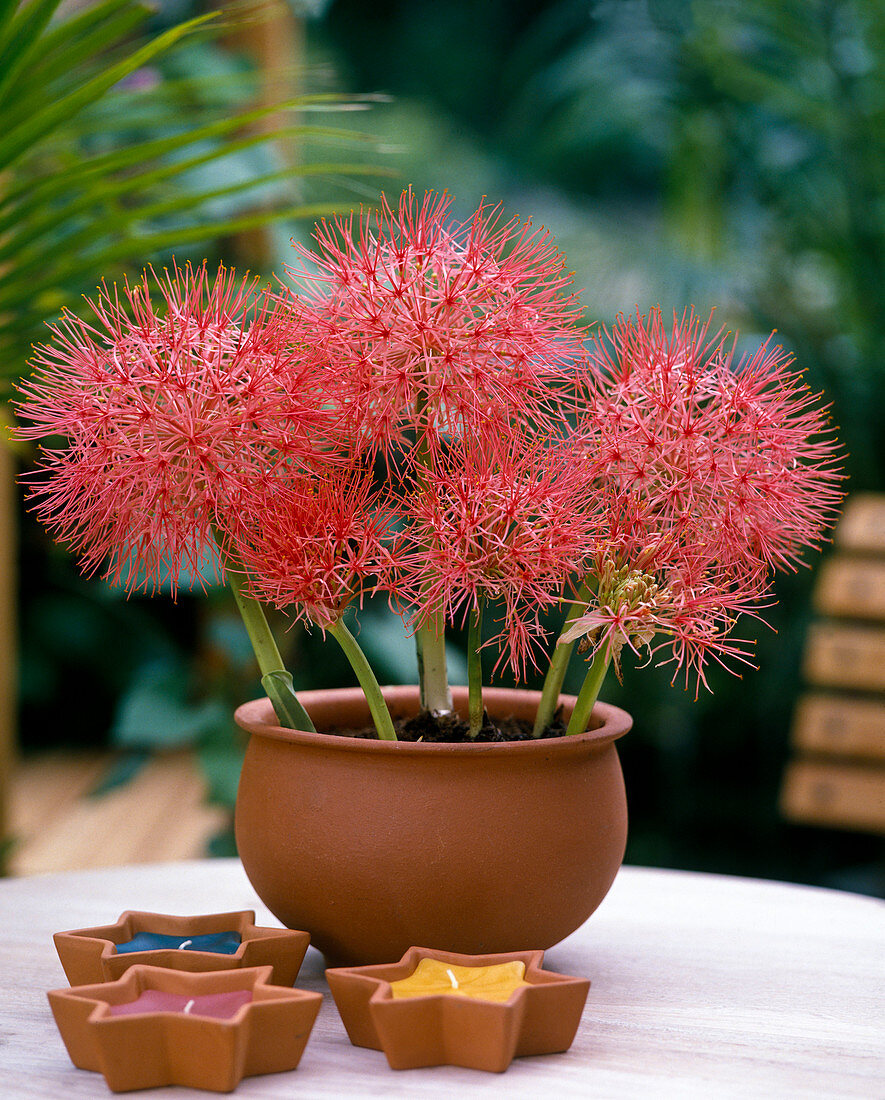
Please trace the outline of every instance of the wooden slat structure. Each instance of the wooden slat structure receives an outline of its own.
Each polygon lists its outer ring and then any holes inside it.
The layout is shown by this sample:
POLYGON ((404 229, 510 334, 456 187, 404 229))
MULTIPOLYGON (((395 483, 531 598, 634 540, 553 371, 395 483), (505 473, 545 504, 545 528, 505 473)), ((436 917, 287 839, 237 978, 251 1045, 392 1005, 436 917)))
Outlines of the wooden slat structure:
POLYGON ((792 740, 796 755, 787 768, 781 798, 783 814, 792 820, 807 824, 885 834, 885 496, 866 494, 851 498, 836 533, 836 553, 822 566, 814 597, 814 607, 820 618, 811 626, 805 647, 804 677, 813 690, 801 699, 794 717, 792 740))
POLYGON ((9 873, 19 875, 205 857, 210 839, 228 825, 228 812, 205 802, 206 784, 194 754, 185 750, 154 755, 148 759, 132 778, 121 784, 108 786, 106 779, 119 762, 118 754, 103 752, 54 752, 20 760, 14 770, 11 788, 9 873))

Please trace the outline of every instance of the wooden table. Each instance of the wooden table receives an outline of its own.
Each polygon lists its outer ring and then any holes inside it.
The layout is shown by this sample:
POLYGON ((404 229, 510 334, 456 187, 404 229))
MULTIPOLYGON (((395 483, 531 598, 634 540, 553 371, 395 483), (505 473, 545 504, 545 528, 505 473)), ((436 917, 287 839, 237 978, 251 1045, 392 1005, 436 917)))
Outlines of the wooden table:
MULTIPOLYGON (((244 1079, 236 1093, 247 1097, 472 1096, 623 1098, 759 1098, 828 1100, 885 1097, 885 1037, 882 990, 885 955, 885 908, 876 900, 838 892, 736 878, 624 867, 605 902, 584 927, 545 956, 548 968, 593 979, 577 1040, 567 1054, 516 1060, 504 1076, 448 1067, 398 1072, 389 1069, 382 1053, 351 1047, 324 982, 321 956, 310 948, 298 984, 327 995, 300 1067, 294 1073, 244 1079)), ((258 901, 236 860, 201 861, 42 876, 0 882, 0 912, 4 931, 0 953, 0 1096, 20 1100, 110 1096, 101 1076, 72 1067, 49 1012, 44 991, 66 985, 50 936, 53 931, 112 923, 125 908, 183 914, 256 908, 260 923, 277 924, 258 901)), ((166 1088, 146 1094, 159 1097, 194 1096, 193 1090, 166 1088)))

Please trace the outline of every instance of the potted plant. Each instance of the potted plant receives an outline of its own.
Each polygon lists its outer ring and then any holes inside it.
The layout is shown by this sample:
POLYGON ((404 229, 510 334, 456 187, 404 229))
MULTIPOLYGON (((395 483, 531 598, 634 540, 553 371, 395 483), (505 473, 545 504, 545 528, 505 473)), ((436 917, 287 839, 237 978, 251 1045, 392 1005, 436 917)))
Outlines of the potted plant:
POLYGON ((64 446, 45 450, 29 480, 37 515, 94 570, 131 589, 153 587, 209 557, 231 584, 255 649, 268 699, 240 707, 237 721, 252 733, 240 785, 236 829, 241 858, 260 896, 284 923, 307 930, 334 962, 388 961, 415 943, 473 954, 550 946, 578 926, 603 898, 623 857, 627 820, 615 741, 631 724, 626 713, 596 701, 606 673, 628 651, 671 663, 688 681, 703 685, 708 660, 749 662, 749 644, 731 637, 736 618, 765 608, 772 570, 793 567, 830 524, 841 495, 836 445, 825 413, 780 348, 768 344, 738 362, 732 342, 690 312, 666 325, 660 310, 625 318, 587 338, 563 259, 547 235, 483 205, 465 225, 451 225, 448 197, 406 192, 396 206, 317 228, 317 251, 301 250, 293 285, 275 292, 225 271, 177 270, 158 279, 163 306, 155 309, 150 280, 99 293, 91 322, 67 314, 35 357, 36 375, 22 386, 20 438, 65 437, 64 446), (261 610, 268 601, 341 645, 361 685, 330 698, 294 693, 261 610), (369 591, 386 593, 418 645, 418 688, 382 690, 344 617, 369 591), (489 650, 521 676, 529 665, 548 664, 542 692, 517 695, 483 686, 483 658, 489 650), (468 688, 452 692, 446 672, 445 632, 451 624, 468 626, 468 688), (578 698, 559 695, 575 647, 589 662, 578 698), (553 646, 543 636, 541 613, 561 608, 563 627, 553 646), (330 728, 372 727, 369 738, 321 732, 330 728), (498 728, 509 715, 524 722, 516 735, 498 728))

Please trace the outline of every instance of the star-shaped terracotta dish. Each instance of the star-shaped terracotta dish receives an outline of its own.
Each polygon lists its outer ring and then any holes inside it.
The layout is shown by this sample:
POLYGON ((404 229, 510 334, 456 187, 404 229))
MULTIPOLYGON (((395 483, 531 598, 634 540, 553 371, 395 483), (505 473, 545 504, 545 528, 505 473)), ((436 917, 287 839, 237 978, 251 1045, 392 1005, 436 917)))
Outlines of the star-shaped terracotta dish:
POLYGON ((53 938, 65 973, 72 986, 114 980, 135 964, 154 965, 191 972, 199 972, 269 965, 273 967, 273 980, 277 985, 290 986, 294 984, 310 940, 308 932, 255 926, 255 911, 243 911, 192 916, 176 916, 128 910, 112 925, 56 933, 53 938), (117 945, 127 943, 140 933, 148 932, 173 936, 193 937, 230 931, 238 933, 241 939, 239 947, 231 954, 197 950, 165 949, 117 953, 117 945))
POLYGON ((50 1006, 71 1059, 78 1068, 102 1073, 110 1089, 120 1091, 176 1085, 222 1092, 234 1090, 244 1076, 288 1071, 297 1068, 322 1000, 322 994, 270 985, 272 967, 193 973, 135 964, 118 980, 48 992, 50 1006), (244 1000, 244 993, 249 999, 224 1019, 201 1014, 203 1001, 244 1000), (182 1010, 132 1011, 131 1004, 140 998, 156 1000, 160 996, 185 1004, 182 1010), (114 1014, 115 1006, 131 1006, 121 1014, 114 1014))
POLYGON ((384 1051, 392 1069, 405 1069, 445 1064, 498 1072, 505 1071, 514 1057, 567 1051, 574 1039, 590 984, 589 980, 542 970, 543 954, 540 950, 476 956, 411 947, 398 963, 328 969, 325 975, 352 1044, 384 1051), (422 959, 436 960, 450 969, 453 984, 457 967, 488 967, 518 961, 525 965, 524 980, 503 1003, 445 992, 397 997, 391 984, 413 976, 422 959))

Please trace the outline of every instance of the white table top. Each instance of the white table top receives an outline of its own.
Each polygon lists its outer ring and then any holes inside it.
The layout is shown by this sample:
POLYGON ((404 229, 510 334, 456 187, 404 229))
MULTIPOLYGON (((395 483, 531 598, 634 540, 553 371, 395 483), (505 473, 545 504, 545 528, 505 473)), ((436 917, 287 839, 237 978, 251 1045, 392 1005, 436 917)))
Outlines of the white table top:
MULTIPOLYGON (((476 1096, 558 1097, 720 1100, 724 1097, 830 1100, 885 1097, 885 1034, 882 987, 885 959, 885 907, 877 900, 838 892, 734 878, 628 867, 622 870, 601 908, 580 930, 545 956, 548 969, 592 978, 592 985, 577 1038, 568 1053, 515 1060, 504 1076, 449 1067, 404 1071, 390 1071, 382 1053, 351 1047, 324 981, 321 955, 310 948, 297 985, 325 993, 325 1000, 299 1069, 292 1073, 243 1079, 238 1097, 476 1096)), ((102 1076, 72 1067, 50 1013, 44 991, 67 985, 50 936, 55 931, 112 923, 126 909, 185 914, 255 908, 259 924, 278 925, 256 898, 236 859, 139 866, 0 881, 0 1097, 7 1100, 110 1097, 102 1076)), ((201 1095, 175 1086, 141 1094, 159 1098, 201 1095)))

